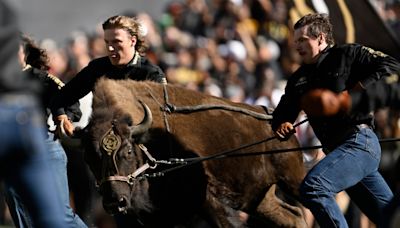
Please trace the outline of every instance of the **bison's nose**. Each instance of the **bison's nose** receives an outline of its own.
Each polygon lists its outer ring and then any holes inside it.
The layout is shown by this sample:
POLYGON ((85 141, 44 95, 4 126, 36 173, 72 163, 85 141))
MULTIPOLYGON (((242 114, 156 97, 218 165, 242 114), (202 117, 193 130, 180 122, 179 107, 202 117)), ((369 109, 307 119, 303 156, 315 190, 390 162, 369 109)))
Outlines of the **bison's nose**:
POLYGON ((126 197, 124 196, 120 196, 118 197, 114 197, 108 198, 104 197, 103 200, 103 206, 106 211, 111 214, 121 213, 126 214, 127 214, 129 205, 128 206, 128 201, 126 197))
POLYGON ((127 203, 127 199, 125 197, 121 197, 118 202, 118 211, 125 214, 127 213, 127 208, 128 204, 127 203))

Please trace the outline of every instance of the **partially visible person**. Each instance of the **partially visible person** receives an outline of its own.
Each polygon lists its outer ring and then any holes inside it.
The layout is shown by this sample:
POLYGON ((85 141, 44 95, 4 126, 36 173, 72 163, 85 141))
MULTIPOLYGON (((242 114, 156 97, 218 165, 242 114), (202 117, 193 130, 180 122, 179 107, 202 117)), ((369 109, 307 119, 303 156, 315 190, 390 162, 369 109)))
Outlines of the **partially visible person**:
POLYGON ((48 38, 46 38, 41 40, 40 45, 41 48, 45 49, 48 56, 51 61, 49 61, 48 65, 49 67, 48 72, 54 75, 56 75, 61 79, 65 81, 66 79, 64 78, 66 73, 67 73, 68 65, 66 50, 60 47, 60 46, 54 39, 48 38))
POLYGON ((74 126, 66 121, 68 117, 65 113, 65 108, 73 104, 88 93, 92 91, 97 80, 102 77, 105 77, 117 80, 126 79, 139 80, 149 80, 161 83, 167 83, 165 76, 161 69, 157 66, 151 63, 144 55, 146 48, 144 37, 144 31, 142 26, 135 18, 117 15, 109 18, 102 24, 104 32, 104 38, 107 49, 108 56, 101 57, 93 60, 84 68, 70 81, 62 89, 51 104, 53 117, 58 128, 62 122, 67 134, 72 135, 74 130, 74 126))
MULTIPOLYGON (((32 79, 40 81, 43 85, 43 89, 41 101, 45 108, 49 106, 50 101, 59 90, 65 85, 62 81, 55 76, 48 73, 47 71, 49 68, 47 64, 48 60, 45 50, 36 45, 33 40, 25 35, 21 36, 21 43, 19 51, 19 60, 22 68, 32 79)), ((67 173, 67 156, 62 146, 58 140, 54 140, 54 134, 49 131, 45 143, 50 159, 50 170, 54 175, 56 179, 57 189, 56 191, 62 199, 64 215, 62 219, 64 221, 72 227, 87 227, 81 219, 74 212, 70 205, 69 191, 67 173)), ((18 227, 35 227, 31 222, 30 215, 26 209, 25 204, 20 199, 19 195, 11 185, 7 189, 7 196, 6 198, 14 223, 18 227)), ((81 116, 81 112, 79 108, 79 102, 67 108, 68 121, 78 121, 81 116)), ((45 113, 44 119, 48 119, 50 112, 46 109, 42 111, 45 113)))
POLYGON ((28 79, 27 75, 22 72, 18 62, 19 29, 16 16, 14 11, 6 0, 0 0, 0 60, 0 104, 0 177, 7 185, 12 187, 21 198, 31 215, 32 223, 37 227, 45 228, 68 227, 65 221, 62 220, 63 214, 62 204, 57 191, 56 181, 50 168, 49 159, 46 147, 44 143, 45 139, 45 122, 38 97, 40 90, 40 84, 28 79))
POLYGON ((375 82, 394 73, 400 71, 400 64, 393 58, 383 53, 358 44, 333 45, 332 28, 329 18, 326 14, 310 14, 301 18, 294 26, 294 38, 295 46, 303 61, 302 65, 289 79, 285 88, 285 92, 273 114, 272 126, 278 138, 284 140, 291 136, 295 132, 293 125, 300 111, 304 110, 308 117, 309 122, 324 148, 326 156, 309 171, 300 188, 301 200, 303 204, 311 210, 319 225, 325 227, 349 227, 335 199, 336 194, 344 190, 370 220, 378 226, 385 226, 387 221, 384 216, 388 205, 393 197, 393 193, 378 170, 381 154, 381 148, 377 137, 373 130, 373 118, 369 96, 373 96, 374 91, 369 90, 375 82))

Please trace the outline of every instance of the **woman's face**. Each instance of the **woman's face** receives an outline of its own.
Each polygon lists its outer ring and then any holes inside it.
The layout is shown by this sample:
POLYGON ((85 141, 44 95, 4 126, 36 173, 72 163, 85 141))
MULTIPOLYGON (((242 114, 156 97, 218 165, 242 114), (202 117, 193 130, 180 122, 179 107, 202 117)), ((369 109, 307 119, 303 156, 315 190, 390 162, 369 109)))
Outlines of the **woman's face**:
POLYGON ((104 32, 104 38, 106 45, 108 56, 112 64, 116 66, 123 66, 129 63, 133 58, 135 54, 136 37, 131 35, 125 30, 121 28, 114 28, 110 29, 106 29, 104 32))

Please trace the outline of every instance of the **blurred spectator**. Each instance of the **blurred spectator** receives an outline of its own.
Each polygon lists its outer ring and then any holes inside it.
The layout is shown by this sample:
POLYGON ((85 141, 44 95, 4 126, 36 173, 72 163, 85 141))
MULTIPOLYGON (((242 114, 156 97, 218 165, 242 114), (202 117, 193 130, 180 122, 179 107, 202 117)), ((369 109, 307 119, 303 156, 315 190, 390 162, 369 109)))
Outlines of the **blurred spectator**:
POLYGON ((207 94, 218 97, 222 97, 223 95, 222 90, 213 79, 209 78, 205 81, 203 91, 206 95, 207 94))
POLYGON ((49 67, 50 67, 48 71, 50 74, 57 75, 62 81, 66 80, 64 78, 67 67, 68 62, 67 59, 66 50, 60 47, 59 46, 54 40, 48 38, 41 41, 40 46, 42 49, 46 50, 49 60, 49 67))
POLYGON ((250 0, 249 3, 251 14, 253 19, 254 18, 260 25, 262 24, 269 19, 270 16, 273 10, 272 1, 270 0, 250 0))
POLYGON ((208 8, 206 4, 206 0, 186 0, 181 4, 181 8, 182 8, 174 18, 174 23, 178 28, 195 36, 205 36, 207 27, 211 22, 212 18, 209 13, 208 8))
POLYGON ((225 97, 229 99, 231 101, 238 103, 243 103, 245 99, 245 93, 244 89, 240 84, 236 84, 232 83, 233 84, 228 84, 225 90, 225 97))
POLYGON ((387 23, 387 24, 392 31, 394 35, 398 42, 400 42, 400 1, 398 0, 370 0, 371 3, 382 20, 387 23))
POLYGON ((204 80, 203 75, 200 71, 194 69, 194 60, 192 54, 189 49, 185 49, 183 48, 179 50, 178 49, 177 57, 178 63, 177 61, 178 66, 174 69, 170 69, 166 72, 168 81, 171 83, 177 83, 182 85, 186 85, 190 83, 193 83, 199 85, 204 80))
POLYGON ((19 29, 16 16, 14 12, 5 0, 0 0, 0 41, 2 44, 0 47, 0 56, 2 60, 0 64, 0 126, 0 137, 1 141, 0 154, 0 177, 7 185, 12 187, 21 198, 21 200, 26 206, 31 216, 33 224, 37 227, 49 228, 60 227, 67 227, 66 223, 63 219, 63 206, 57 191, 56 182, 50 167, 49 160, 49 155, 44 144, 45 138, 45 124, 38 96, 39 96, 40 87, 37 81, 29 80, 26 74, 23 74, 19 65, 17 55, 19 43, 19 29))
POLYGON ((278 103, 280 99, 280 98, 284 92, 283 89, 279 88, 276 79, 277 81, 276 76, 274 72, 270 67, 266 66, 265 66, 258 70, 257 80, 258 78, 259 80, 255 89, 256 93, 254 99, 254 104, 258 105, 262 105, 271 109, 274 109, 278 103))
MULTIPOLYGON (((21 43, 19 51, 19 60, 24 71, 33 79, 40 81, 43 85, 43 94, 41 97, 41 101, 45 108, 47 108, 52 98, 64 84, 56 77, 47 73, 48 68, 46 52, 38 47, 31 38, 24 36, 21 39, 21 43)), ((62 201, 64 210, 63 221, 67 222, 70 226, 79 227, 87 227, 79 217, 75 214, 70 205, 70 201, 66 167, 67 165, 67 157, 59 141, 54 139, 54 135, 49 130, 45 143, 47 151, 50 156, 51 171, 54 175, 56 177, 57 191, 62 201)), ((7 186, 7 197, 6 197, 14 222, 17 227, 33 227, 31 215, 27 210, 25 203, 22 202, 20 196, 12 186, 7 186)), ((79 104, 77 103, 67 108, 69 119, 77 121, 81 115, 79 108, 79 104)), ((48 119, 49 110, 44 110, 45 119, 48 119)))
POLYGON ((271 6, 272 8, 271 13, 269 16, 269 20, 266 20, 260 27, 260 34, 261 34, 272 39, 279 44, 280 48, 285 48, 288 42, 288 38, 290 35, 290 30, 288 26, 288 9, 286 4, 284 0, 274 0, 276 1, 271 1, 272 5, 271 6))
POLYGON ((67 42, 66 52, 67 56, 67 62, 68 64, 63 76, 62 80, 66 83, 72 79, 75 75, 77 73, 86 66, 90 62, 91 58, 89 51, 89 43, 88 36, 82 31, 77 31, 72 32, 67 42))
POLYGON ((397 39, 400 43, 400 0, 393 0, 393 3, 388 6, 387 12, 388 16, 386 19, 388 23, 396 35, 397 37, 397 39))
POLYGON ((284 53, 282 54, 281 61, 280 63, 283 75, 283 79, 287 80, 293 72, 294 72, 299 68, 300 64, 300 57, 293 47, 288 49, 285 49, 284 53))
POLYGON ((213 17, 212 28, 211 27, 212 32, 209 35, 219 44, 227 43, 226 42, 235 38, 235 25, 237 17, 236 12, 240 7, 241 1, 221 0, 220 1, 216 0, 215 3, 215 13, 213 17))
POLYGON ((91 58, 93 59, 101 57, 106 55, 107 54, 107 50, 104 42, 104 38, 103 34, 101 30, 101 25, 99 25, 95 28, 97 29, 90 35, 89 36, 89 53, 91 58))
POLYGON ((147 39, 148 44, 150 49, 158 49, 162 48, 162 39, 153 19, 146 13, 139 13, 137 16, 138 21, 142 24, 143 34, 147 39))

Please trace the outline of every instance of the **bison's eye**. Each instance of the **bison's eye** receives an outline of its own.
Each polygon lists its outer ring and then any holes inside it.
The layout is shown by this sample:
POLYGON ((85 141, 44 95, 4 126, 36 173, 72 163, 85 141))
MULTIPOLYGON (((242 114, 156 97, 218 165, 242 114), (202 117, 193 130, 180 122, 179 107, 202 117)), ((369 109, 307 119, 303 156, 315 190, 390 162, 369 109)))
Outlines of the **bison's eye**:
POLYGON ((132 155, 133 152, 131 146, 127 151, 128 156, 129 155, 132 155))
POLYGON ((129 161, 133 159, 133 150, 131 145, 129 144, 127 144, 123 149, 122 151, 121 149, 120 156, 124 159, 125 159, 129 161))

